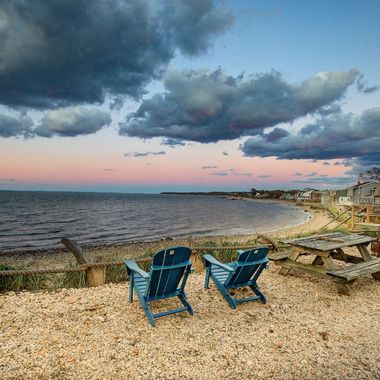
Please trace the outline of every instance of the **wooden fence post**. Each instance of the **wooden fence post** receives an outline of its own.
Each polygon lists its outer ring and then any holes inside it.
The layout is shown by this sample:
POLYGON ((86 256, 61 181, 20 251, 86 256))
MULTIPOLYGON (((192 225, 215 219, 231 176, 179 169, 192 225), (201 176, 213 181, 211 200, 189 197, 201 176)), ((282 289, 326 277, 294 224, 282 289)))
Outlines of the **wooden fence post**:
MULTIPOLYGON (((86 281, 88 286, 91 287, 97 286, 105 284, 105 266, 100 266, 98 267, 88 267, 86 270, 86 281)), ((70 251, 71 251, 77 260, 80 265, 87 265, 91 264, 88 257, 76 243, 67 238, 63 237, 61 241, 66 247, 70 251)))
POLYGON ((351 227, 353 231, 355 228, 355 207, 356 206, 352 205, 352 209, 351 222, 351 227))
POLYGON ((204 267, 201 256, 199 255, 197 251, 192 250, 191 257, 190 257, 192 264, 192 265, 196 272, 202 272, 204 271, 204 267))

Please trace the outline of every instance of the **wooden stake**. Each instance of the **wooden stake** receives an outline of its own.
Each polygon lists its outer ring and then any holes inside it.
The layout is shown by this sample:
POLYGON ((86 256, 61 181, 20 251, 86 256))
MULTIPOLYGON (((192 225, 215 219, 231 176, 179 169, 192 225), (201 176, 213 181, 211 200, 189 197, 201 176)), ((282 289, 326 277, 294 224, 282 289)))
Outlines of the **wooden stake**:
MULTIPOLYGON (((97 286, 105 284, 105 266, 101 266, 99 267, 89 267, 86 271, 86 281, 88 286, 91 287, 97 286)), ((87 265, 91 263, 88 257, 82 250, 78 244, 71 240, 65 237, 60 240, 66 247, 70 252, 72 252, 75 257, 80 265, 87 265)))
POLYGON ((355 207, 353 204, 352 208, 351 223, 351 229, 354 230, 355 230, 355 207))

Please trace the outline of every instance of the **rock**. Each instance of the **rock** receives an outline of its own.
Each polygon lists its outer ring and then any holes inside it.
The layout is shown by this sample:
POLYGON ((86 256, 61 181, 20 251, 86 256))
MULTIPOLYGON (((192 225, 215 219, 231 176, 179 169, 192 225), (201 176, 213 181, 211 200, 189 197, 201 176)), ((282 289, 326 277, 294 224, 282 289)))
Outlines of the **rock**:
POLYGON ((252 318, 257 318, 258 316, 256 312, 252 311, 246 311, 246 315, 252 318))

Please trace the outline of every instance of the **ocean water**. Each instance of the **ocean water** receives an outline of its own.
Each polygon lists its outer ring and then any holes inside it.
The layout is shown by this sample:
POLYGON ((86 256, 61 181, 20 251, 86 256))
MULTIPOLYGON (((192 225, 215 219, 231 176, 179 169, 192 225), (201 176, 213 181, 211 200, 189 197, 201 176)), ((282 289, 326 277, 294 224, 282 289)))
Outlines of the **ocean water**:
POLYGON ((247 234, 266 231, 301 223, 309 217, 303 210, 291 205, 267 203, 259 201, 231 200, 216 196, 198 195, 164 194, 160 195, 100 193, 0 191, 0 252, 59 247, 61 237, 67 236, 82 244, 157 240, 169 237, 174 238, 193 236, 205 236, 247 234))

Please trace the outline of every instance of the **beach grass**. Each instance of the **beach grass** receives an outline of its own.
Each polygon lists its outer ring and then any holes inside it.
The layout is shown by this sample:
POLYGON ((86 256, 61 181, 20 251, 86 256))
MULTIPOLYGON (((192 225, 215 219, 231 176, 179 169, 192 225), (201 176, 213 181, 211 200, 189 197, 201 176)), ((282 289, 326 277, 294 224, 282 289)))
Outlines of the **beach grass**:
MULTIPOLYGON (((86 273, 82 271, 80 272, 54 273, 42 274, 0 276, 0 292, 11 291, 21 291, 56 290, 62 288, 82 288, 87 287, 86 280, 86 273)), ((195 242, 191 242, 197 247, 197 252, 201 257, 205 254, 212 254, 215 258, 224 263, 236 260, 237 254, 237 247, 241 246, 243 242, 236 240, 224 240, 220 238, 203 240, 199 245, 195 242)), ((128 275, 124 266, 116 265, 106 266, 105 279, 105 283, 118 283, 128 281, 128 275)), ((120 261, 120 256, 116 254, 119 249, 111 246, 109 250, 103 250, 101 257, 97 257, 95 262, 102 261, 105 257, 104 261, 120 261)), ((148 259, 152 258, 157 249, 151 246, 146 246, 140 245, 138 248, 138 256, 134 259, 148 259)), ((305 237, 314 234, 323 233, 328 231, 322 229, 317 229, 314 231, 296 233, 286 237, 286 239, 305 237)), ((6 264, 0 264, 0 271, 13 270, 30 270, 31 268, 6 264)), ((256 246, 261 244, 254 238, 245 241, 243 246, 256 246)), ((143 261, 138 264, 144 271, 149 271, 151 265, 150 261, 143 261)), ((337 228, 327 232, 338 232, 348 233, 347 228, 337 228)), ((281 238, 272 238, 276 245, 281 246, 281 238)), ((69 270, 77 267, 77 263, 64 266, 69 270)))

